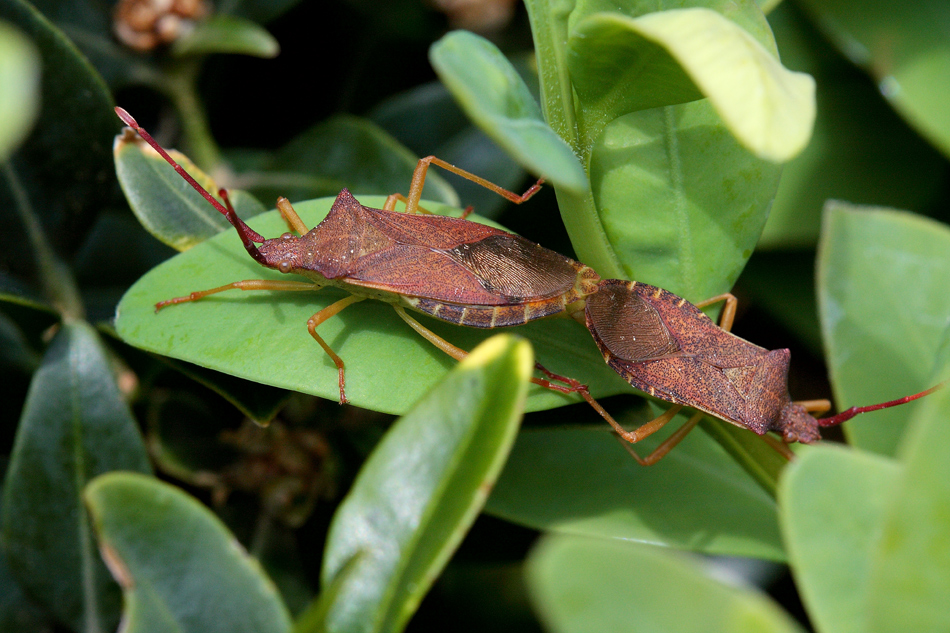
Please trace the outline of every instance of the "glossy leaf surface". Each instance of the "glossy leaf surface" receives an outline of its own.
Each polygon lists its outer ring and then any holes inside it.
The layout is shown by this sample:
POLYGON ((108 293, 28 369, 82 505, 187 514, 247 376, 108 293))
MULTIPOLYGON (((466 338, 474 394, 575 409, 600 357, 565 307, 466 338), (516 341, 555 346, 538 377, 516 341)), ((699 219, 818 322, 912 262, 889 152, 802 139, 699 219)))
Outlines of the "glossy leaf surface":
MULTIPOLYGON (((487 512, 514 522, 546 531, 657 544, 709 553, 784 560, 784 552, 778 531, 775 502, 727 455, 701 431, 695 431, 656 465, 644 468, 635 462, 606 428, 524 429, 520 434, 508 463, 486 506, 487 512)), ((633 447, 642 457, 659 443, 659 438, 648 438, 633 447)), ((685 422, 681 415, 671 425, 685 422)))
POLYGON ((530 346, 524 341, 502 334, 480 345, 431 392, 391 428, 364 465, 349 494, 336 512, 328 538, 321 576, 325 587, 357 556, 327 615, 327 631, 400 631, 478 514, 507 456, 517 432, 533 362, 530 346))
POLYGON ((84 493, 101 547, 114 575, 123 588, 125 601, 123 630, 131 633, 172 632, 177 633, 222 632, 286 633, 290 627, 290 618, 273 584, 222 523, 205 507, 179 489, 149 477, 131 473, 114 473, 95 478, 84 493))
POLYGON ((3 532, 9 564, 22 584, 62 621, 85 631, 111 630, 118 620, 119 593, 98 557, 80 497, 84 485, 96 475, 113 470, 150 471, 147 456, 136 424, 118 390, 103 346, 88 323, 65 324, 46 352, 41 368, 34 375, 6 476, 3 503, 3 532))
POLYGON ((791 633, 801 631, 791 618, 766 597, 755 591, 716 581, 695 561, 660 548, 638 544, 571 537, 551 537, 541 542, 529 558, 528 581, 536 608, 549 630, 559 633, 579 633, 630 630, 647 633, 728 631, 732 633, 791 633))
MULTIPOLYGON (((818 298, 828 363, 839 407, 872 404, 916 393, 929 387, 935 358, 950 317, 950 230, 946 225, 905 212, 831 202, 826 208, 818 262, 818 298)), ((859 447, 893 456, 907 420, 918 403, 864 415, 844 425, 850 441, 859 447)))
MULTIPOLYGON (((148 273, 131 288, 118 307, 116 330, 126 342, 141 348, 270 385, 337 400, 339 396, 337 368, 310 336, 305 323, 315 312, 344 296, 338 291, 281 293, 236 291, 154 312, 154 302, 243 279, 284 278, 280 273, 263 269, 248 256, 236 234, 225 233, 183 253, 148 273)), ((352 404, 384 412, 403 413, 455 364, 451 358, 412 332, 390 307, 372 300, 354 305, 320 326, 320 334, 346 363, 347 394, 352 404)), ((585 328, 568 319, 547 319, 511 330, 533 341, 539 361, 552 371, 568 373, 590 385, 594 394, 626 392, 631 388, 605 364, 585 328)), ((450 325, 420 316, 420 322, 462 349, 471 349, 494 332, 450 325)), ((323 199, 294 206, 307 226, 315 226, 325 215, 333 200, 323 199)), ((277 236, 288 229, 275 211, 252 219, 250 226, 265 236, 277 236)), ((528 409, 551 408, 577 399, 533 387, 528 409)), ((382 206, 383 198, 365 197, 360 201, 369 206, 382 206)), ((431 211, 445 210, 435 203, 426 205, 431 211)))

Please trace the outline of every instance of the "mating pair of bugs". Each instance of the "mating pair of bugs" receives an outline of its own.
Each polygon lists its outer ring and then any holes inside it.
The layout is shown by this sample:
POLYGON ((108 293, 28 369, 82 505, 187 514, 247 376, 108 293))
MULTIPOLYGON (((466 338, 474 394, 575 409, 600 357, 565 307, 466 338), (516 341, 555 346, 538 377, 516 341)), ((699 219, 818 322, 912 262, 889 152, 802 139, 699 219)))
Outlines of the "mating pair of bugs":
MULTIPOLYGON (((539 190, 541 180, 520 196, 432 156, 420 160, 414 173, 408 195, 390 194, 381 210, 364 207, 344 188, 325 219, 312 230, 306 227, 285 197, 276 204, 291 232, 267 240, 251 229, 236 215, 225 190, 220 190, 223 206, 174 161, 126 111, 116 107, 117 114, 235 227, 248 253, 263 266, 310 280, 246 280, 159 302, 155 310, 233 289, 254 290, 311 291, 327 286, 340 287, 351 294, 316 313, 307 322, 308 331, 338 367, 341 404, 346 402, 344 363, 316 331, 319 325, 352 304, 371 297, 389 303, 411 328, 458 361, 467 353, 438 336, 407 313, 406 307, 453 324, 482 328, 506 327, 555 316, 571 317, 587 326, 607 363, 635 388, 674 404, 666 413, 632 431, 625 430, 592 398, 584 384, 536 366, 547 378, 532 378, 535 383, 555 391, 580 393, 627 443, 635 443, 661 429, 684 405, 698 412, 644 459, 630 452, 644 466, 660 460, 707 414, 763 435, 774 430, 787 442, 812 442, 820 439, 819 427, 836 425, 862 412, 901 404, 928 394, 931 390, 882 404, 850 409, 834 417, 817 419, 809 413, 830 409, 829 401, 792 402, 787 389, 789 350, 767 350, 730 334, 736 299, 727 293, 695 305, 663 289, 640 283, 601 278, 592 268, 505 231, 462 219, 426 214, 419 204, 427 171, 431 163, 471 180, 519 204, 539 190), (720 302, 725 304, 718 326, 699 309, 720 302), (394 211, 397 200, 405 203, 405 212, 394 211)), ((784 444, 772 442, 787 454, 784 444)))

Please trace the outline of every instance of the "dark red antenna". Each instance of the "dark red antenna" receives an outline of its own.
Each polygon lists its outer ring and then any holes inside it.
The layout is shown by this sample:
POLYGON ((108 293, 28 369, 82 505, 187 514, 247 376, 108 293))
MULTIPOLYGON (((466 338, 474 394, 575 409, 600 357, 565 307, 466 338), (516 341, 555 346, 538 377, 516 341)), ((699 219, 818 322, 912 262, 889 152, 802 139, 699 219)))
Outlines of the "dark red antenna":
POLYGON ((219 194, 227 206, 222 205, 172 158, 151 136, 145 129, 141 127, 129 113, 120 107, 115 107, 115 112, 122 121, 137 132, 139 136, 165 159, 176 171, 183 178, 216 209, 225 216, 238 232, 247 251, 258 263, 267 266, 267 262, 254 243, 263 243, 265 239, 245 224, 236 214, 225 189, 220 189, 219 194))

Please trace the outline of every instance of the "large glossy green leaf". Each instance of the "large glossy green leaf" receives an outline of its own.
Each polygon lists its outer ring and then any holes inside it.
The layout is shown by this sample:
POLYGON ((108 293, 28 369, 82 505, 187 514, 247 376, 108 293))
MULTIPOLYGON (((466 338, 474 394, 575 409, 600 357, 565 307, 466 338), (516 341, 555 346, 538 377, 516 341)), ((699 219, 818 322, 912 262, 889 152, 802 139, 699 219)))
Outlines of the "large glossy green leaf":
POLYGON ((848 64, 790 3, 785 3, 769 17, 785 66, 813 74, 817 82, 818 113, 812 138, 804 152, 785 165, 778 191, 758 248, 810 247, 817 242, 824 202, 831 198, 860 203, 884 205, 916 211, 927 211, 940 189, 945 168, 944 158, 904 122, 859 71, 848 64))
POLYGON ((528 581, 537 611, 549 630, 558 633, 601 633, 605 631, 636 631, 640 633, 706 633, 712 631, 735 633, 789 633, 802 631, 791 618, 769 599, 756 591, 723 583, 714 579, 695 561, 662 549, 638 544, 560 536, 548 538, 537 547, 529 560, 528 581))
MULTIPOLYGON (((164 159, 129 129, 116 137, 113 148, 117 176, 131 208, 144 227, 160 241, 180 251, 186 250, 210 237, 231 227, 226 218, 186 182, 164 159)), ((245 220, 264 211, 264 207, 253 196, 241 191, 228 191, 239 217, 245 220)), ((198 168, 183 154, 173 151, 172 156, 180 164, 208 191, 217 193, 218 188, 212 179, 198 168)))
POLYGON ((880 91, 906 119, 946 155, 950 155, 950 119, 946 114, 946 104, 950 99, 950 39, 946 26, 950 20, 950 5, 942 0, 921 0, 910 5, 896 0, 878 0, 871 2, 856 0, 806 0, 802 4, 847 57, 867 70, 878 84, 880 91))
POLYGON ((131 473, 110 473, 89 482, 84 494, 104 556, 116 580, 122 585, 125 599, 123 631, 130 633, 210 633, 221 632, 286 633, 290 627, 290 617, 273 584, 240 546, 233 535, 209 510, 180 490, 153 478, 131 473))
MULTIPOLYGON (((950 316, 950 233, 948 226, 905 212, 831 202, 826 206, 818 264, 818 299, 828 363, 837 403, 841 407, 871 404, 912 394, 928 388, 935 357, 950 316)), ((863 448, 892 456, 915 403, 902 407, 864 415, 844 427, 851 442, 863 448)))
POLYGON ((541 118, 541 112, 524 82, 501 52, 485 39, 466 31, 456 31, 447 35, 433 45, 430 50, 430 59, 440 78, 472 120, 531 173, 544 177, 555 185, 580 195, 586 188, 586 178, 583 170, 570 148, 541 118))
POLYGON ((830 446, 817 446, 801 453, 800 459, 790 466, 780 485, 781 524, 796 582, 812 621, 821 633, 862 633, 868 630, 870 615, 866 609, 871 570, 870 555, 880 536, 880 527, 886 506, 897 490, 902 469, 897 462, 865 452, 830 446))
POLYGON ((276 57, 280 50, 277 40, 265 29, 249 20, 231 15, 217 14, 199 23, 192 32, 174 42, 171 50, 173 55, 181 57, 191 55, 218 53, 229 53, 250 55, 255 57, 268 58, 276 57))
MULTIPOLYGON (((950 629, 950 541, 947 518, 950 498, 950 389, 945 388, 926 398, 914 416, 910 432, 900 451, 906 469, 889 501, 881 526, 880 538, 874 543, 870 564, 870 577, 867 604, 868 630, 877 633, 896 633, 906 631, 940 631, 950 629)), ((939 360, 940 368, 932 377, 935 383, 950 381, 950 327, 947 327, 939 360)))
MULTIPOLYGON (((330 118, 303 132, 265 161, 260 171, 241 175, 241 179, 270 205, 280 195, 293 201, 337 194, 345 186, 356 195, 388 195, 394 193, 408 194, 411 178, 419 158, 370 120, 348 115, 341 115, 330 118)), ((442 177, 439 169, 431 169, 427 174, 423 194, 424 198, 458 206, 458 196, 442 177)))
POLYGON ((149 471, 148 459, 136 424, 116 386, 106 352, 91 326, 82 322, 66 323, 47 350, 41 367, 34 376, 20 422, 5 483, 3 502, 3 532, 9 563, 21 583, 61 621, 86 632, 113 630, 118 619, 119 594, 98 557, 80 497, 84 484, 98 474, 114 470, 149 471))
MULTIPOLYGON (((666 53, 645 56, 641 74, 627 65, 641 44, 656 53, 660 50, 626 27, 633 20, 667 9, 682 8, 680 3, 586 0, 570 7, 534 0, 527 3, 536 45, 544 111, 552 127, 572 146, 588 169, 591 190, 584 196, 558 190, 561 213, 578 257, 608 277, 626 277, 665 287, 695 301, 729 290, 758 238, 778 183, 779 166, 750 155, 733 137, 709 101, 681 104, 688 92, 678 80, 668 84, 671 57, 666 53), (636 108, 662 104, 664 93, 668 103, 681 103, 634 112, 636 108), (602 72, 605 65, 623 67, 625 72, 602 72), (589 28, 608 38, 586 37, 589 28), (665 81, 657 86, 656 78, 661 74, 665 81)), ((712 1, 699 3, 750 34, 765 49, 775 48, 767 24, 755 4, 712 1)))
POLYGON ((400 632, 481 509, 515 439, 533 365, 530 347, 525 341, 501 334, 478 347, 440 384, 390 429, 363 467, 348 496, 337 511, 329 533, 321 576, 327 587, 353 557, 360 557, 346 573, 345 585, 337 590, 334 605, 328 610, 326 630, 337 632, 400 632))
MULTIPOLYGON (((514 522, 547 531, 658 544, 708 553, 783 560, 784 553, 778 530, 775 502, 726 453, 699 430, 691 434, 655 466, 643 467, 634 461, 605 426, 601 428, 526 429, 521 432, 506 466, 486 506, 487 512, 514 522)), ((660 438, 648 438, 634 447, 643 456, 657 445, 660 438)), ((681 415, 670 426, 686 421, 681 415)))
POLYGON ((633 17, 614 12, 594 14, 574 24, 569 45, 573 54, 568 60, 572 79, 584 108, 578 112, 580 118, 611 120, 618 113, 626 113, 684 102, 706 97, 741 144, 760 157, 776 162, 784 162, 800 152, 808 141, 815 115, 814 81, 809 75, 786 70, 775 57, 773 42, 768 50, 739 25, 713 10, 699 7, 661 11, 633 17))
POLYGON ((38 54, 31 42, 20 32, 4 23, 0 23, 0 85, 4 86, 0 94, 0 160, 5 160, 27 135, 38 113, 39 82, 40 70, 38 54))
POLYGON ((718 122, 718 118, 707 100, 634 113, 612 120, 591 148, 590 173, 594 199, 605 234, 627 278, 662 287, 695 302, 729 291, 752 252, 764 224, 781 174, 778 166, 750 155, 718 122))
MULTIPOLYGON (((151 271, 130 289, 118 306, 116 329, 128 344, 259 382, 337 400, 339 396, 337 368, 308 334, 306 322, 315 313, 343 296, 334 289, 311 293, 232 292, 154 312, 157 301, 244 279, 286 277, 262 268, 248 256, 236 234, 225 233, 179 255, 151 271)), ((455 364, 448 356, 416 335, 388 305, 365 300, 320 325, 320 334, 346 363, 347 395, 354 405, 392 413, 403 413, 455 364)), ((569 319, 547 319, 512 330, 532 341, 540 362, 550 369, 590 384, 594 395, 628 392, 630 387, 605 364, 586 329, 569 319)), ((493 332, 453 326, 420 316, 426 326, 463 349, 470 349, 493 332)), ((552 408, 578 399, 532 387, 528 409, 552 408)), ((249 224, 264 236, 278 236, 288 229, 275 211, 254 218, 249 224)), ((323 199, 294 206, 309 227, 324 218, 333 200, 323 199)), ((383 198, 363 196, 362 203, 379 208, 383 198)), ((425 206, 436 212, 448 210, 433 202, 425 206)))

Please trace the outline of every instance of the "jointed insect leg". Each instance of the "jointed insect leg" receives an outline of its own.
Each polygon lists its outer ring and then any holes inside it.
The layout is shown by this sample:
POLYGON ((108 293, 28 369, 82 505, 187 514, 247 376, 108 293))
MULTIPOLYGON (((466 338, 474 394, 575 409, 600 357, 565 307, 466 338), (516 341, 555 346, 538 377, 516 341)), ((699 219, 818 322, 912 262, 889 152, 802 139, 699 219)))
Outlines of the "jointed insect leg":
POLYGON ((316 331, 316 327, 328 319, 337 314, 347 307, 366 298, 355 295, 351 295, 330 305, 316 313, 309 319, 307 324, 309 333, 331 358, 338 369, 339 379, 340 404, 346 404, 348 401, 345 395, 345 381, 344 364, 341 358, 336 354, 316 331))
POLYGON ((300 235, 306 234, 309 230, 302 221, 299 216, 293 208, 289 200, 284 197, 279 197, 276 205, 286 223, 291 231, 295 231, 300 235))
POLYGON ((737 301, 736 297, 730 293, 725 293, 694 304, 701 309, 721 301, 725 302, 720 317, 720 322, 719 327, 727 332, 731 331, 736 311, 737 301))
POLYGON ((505 189, 487 180, 448 163, 434 156, 429 156, 419 160, 413 174, 409 193, 406 199, 406 213, 418 213, 418 204, 421 199, 422 191, 429 165, 434 164, 480 185, 515 203, 519 204, 527 200, 539 190, 544 179, 540 179, 524 193, 520 195, 505 189))
POLYGON ((244 280, 207 290, 193 292, 187 296, 174 298, 156 303, 156 312, 167 306, 187 302, 195 301, 213 294, 219 293, 230 289, 253 290, 298 291, 313 291, 322 287, 312 282, 303 282, 284 280, 244 280))
MULTIPOLYGON (((395 311, 413 330, 441 350, 459 362, 467 356, 468 352, 450 343, 430 330, 406 313, 403 307, 393 304, 395 311)), ((563 377, 550 372, 541 365, 536 363, 536 367, 551 378, 566 383, 568 387, 556 385, 547 380, 531 377, 532 382, 546 388, 563 393, 579 392, 600 413, 613 424, 617 424, 587 392, 587 387, 572 379, 563 377)))
MULTIPOLYGON (((704 412, 697 412, 669 437, 660 444, 657 448, 643 459, 637 454, 629 443, 621 441, 622 446, 643 466, 649 466, 654 464, 664 457, 696 426, 703 416, 704 412)), ((662 418, 666 418, 660 426, 669 421, 678 411, 681 405, 676 405, 654 421, 649 422, 639 428, 635 432, 648 425, 653 424, 662 418), (669 415, 672 410, 673 414, 669 415)), ((655 432, 659 427, 650 432, 655 432)))

